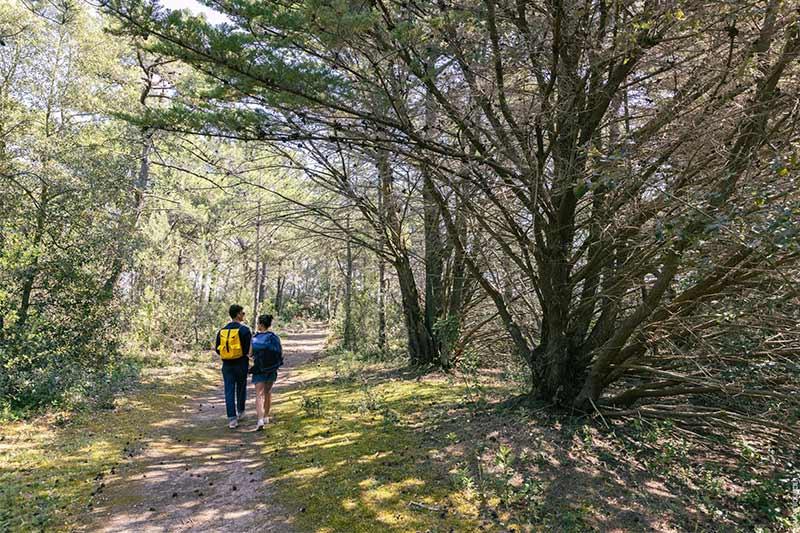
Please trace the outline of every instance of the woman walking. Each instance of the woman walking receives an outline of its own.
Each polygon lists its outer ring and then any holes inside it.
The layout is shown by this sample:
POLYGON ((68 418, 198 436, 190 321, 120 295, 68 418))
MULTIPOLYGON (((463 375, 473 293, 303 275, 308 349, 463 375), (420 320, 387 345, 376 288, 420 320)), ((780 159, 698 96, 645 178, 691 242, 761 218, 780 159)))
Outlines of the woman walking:
POLYGON ((271 405, 272 388, 277 378, 277 370, 283 363, 282 349, 279 337, 270 330, 273 319, 273 315, 259 315, 257 322, 257 331, 252 340, 253 365, 250 370, 256 393, 256 411, 258 420, 255 430, 259 431, 263 430, 265 424, 270 422, 269 416, 271 405))

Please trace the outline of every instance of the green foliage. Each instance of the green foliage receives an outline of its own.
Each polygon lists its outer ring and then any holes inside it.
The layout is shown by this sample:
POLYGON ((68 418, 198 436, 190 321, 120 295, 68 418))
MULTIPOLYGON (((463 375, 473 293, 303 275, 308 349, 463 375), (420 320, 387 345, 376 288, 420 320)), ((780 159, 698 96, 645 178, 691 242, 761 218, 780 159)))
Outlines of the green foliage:
POLYGON ((465 396, 467 401, 474 407, 481 407, 485 402, 485 391, 481 383, 480 376, 483 369, 481 364, 479 355, 473 350, 467 349, 458 360, 456 366, 458 375, 465 385, 465 396))
POLYGON ((130 360, 120 357, 117 350, 117 333, 111 328, 113 317, 100 312, 98 316, 85 315, 80 320, 49 324, 35 319, 25 328, 9 328, 5 332, 0 351, 0 410, 16 413, 48 407, 71 408, 92 404, 96 407, 104 408, 110 405, 115 392, 120 386, 129 385, 137 380, 138 368, 130 360))
POLYGON ((305 411, 306 415, 311 416, 322 416, 322 411, 323 401, 321 397, 311 396, 307 397, 303 396, 301 404, 301 408, 305 411))
POLYGON ((465 463, 458 466, 452 474, 454 482, 457 488, 464 491, 469 496, 475 495, 477 485, 468 464, 465 463))
POLYGON ((787 502, 785 501, 790 493, 790 487, 783 483, 778 479, 770 479, 759 482, 755 482, 741 495, 740 500, 742 504, 766 517, 768 521, 775 522, 784 517, 784 508, 787 502))
POLYGON ((0 34, 11 35, 0 61, 0 287, 0 408, 8 414, 51 406, 75 406, 88 399, 107 406, 115 386, 135 378, 135 368, 119 355, 118 309, 111 290, 125 257, 129 257, 138 240, 130 228, 130 187, 136 144, 119 141, 138 133, 126 125, 106 118, 115 106, 131 105, 132 71, 125 66, 123 47, 103 33, 100 21, 82 5, 39 6, 44 12, 41 17, 20 5, 0 3, 0 34))
MULTIPOLYGON (((353 292, 351 314, 352 326, 355 333, 353 351, 358 353, 360 358, 379 361, 393 359, 407 356, 407 349, 401 341, 404 331, 404 326, 401 307, 397 305, 386 305, 387 338, 388 344, 387 349, 382 353, 378 348, 378 318, 376 296, 378 279, 370 262, 370 258, 362 257, 355 260, 356 273, 359 278, 353 292)), ((334 340, 344 339, 344 313, 341 302, 331 326, 334 340)))

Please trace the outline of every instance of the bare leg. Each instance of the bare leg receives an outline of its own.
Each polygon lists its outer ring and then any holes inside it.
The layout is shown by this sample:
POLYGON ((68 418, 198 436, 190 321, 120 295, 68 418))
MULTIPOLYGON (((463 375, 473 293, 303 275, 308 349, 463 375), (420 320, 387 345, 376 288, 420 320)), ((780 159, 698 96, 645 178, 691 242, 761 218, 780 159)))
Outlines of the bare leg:
POLYGON ((264 410, 266 386, 269 384, 263 383, 257 383, 253 386, 255 386, 256 396, 256 407, 257 419, 259 420, 263 419, 265 415, 264 410))
POLYGON ((271 382, 267 383, 263 383, 265 392, 264 397, 264 417, 268 417, 270 412, 272 395, 272 387, 275 382, 271 382))

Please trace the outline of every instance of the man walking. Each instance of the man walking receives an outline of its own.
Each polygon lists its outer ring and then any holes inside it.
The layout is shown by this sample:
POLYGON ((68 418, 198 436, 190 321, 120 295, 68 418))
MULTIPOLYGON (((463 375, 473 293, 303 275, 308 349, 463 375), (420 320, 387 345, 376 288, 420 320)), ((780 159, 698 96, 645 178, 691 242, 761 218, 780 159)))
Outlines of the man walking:
POLYGON ((234 304, 229 307, 229 314, 232 320, 217 333, 215 347, 222 360, 222 372, 224 384, 226 408, 229 428, 233 429, 237 427, 244 414, 246 398, 246 389, 249 361, 248 355, 251 347, 251 331, 244 323, 245 313, 241 305, 234 304))

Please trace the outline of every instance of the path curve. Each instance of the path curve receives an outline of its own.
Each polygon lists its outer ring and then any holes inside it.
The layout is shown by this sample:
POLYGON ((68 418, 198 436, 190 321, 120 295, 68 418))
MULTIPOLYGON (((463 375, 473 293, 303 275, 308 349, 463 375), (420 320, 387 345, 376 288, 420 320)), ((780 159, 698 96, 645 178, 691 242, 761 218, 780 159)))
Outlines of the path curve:
MULTIPOLYGON (((274 503, 275 488, 265 474, 267 468, 259 443, 269 438, 270 431, 255 432, 254 388, 249 382, 246 417, 237 430, 227 429, 221 375, 218 385, 199 391, 195 397, 186 399, 179 416, 162 420, 145 429, 146 437, 127 448, 132 457, 123 471, 104 480, 95 499, 95 506, 86 518, 84 531, 117 532, 129 531, 146 532, 252 531, 281 533, 294 531, 292 516, 274 503)), ((322 351, 326 337, 325 329, 318 328, 302 333, 288 334, 282 338, 286 365, 280 370, 274 398, 279 424, 281 391, 298 384, 297 369, 322 351)))

